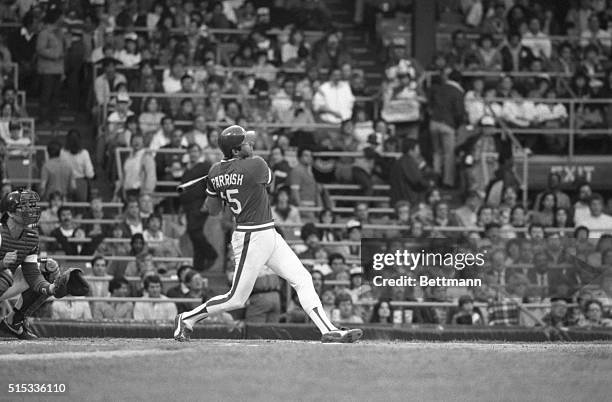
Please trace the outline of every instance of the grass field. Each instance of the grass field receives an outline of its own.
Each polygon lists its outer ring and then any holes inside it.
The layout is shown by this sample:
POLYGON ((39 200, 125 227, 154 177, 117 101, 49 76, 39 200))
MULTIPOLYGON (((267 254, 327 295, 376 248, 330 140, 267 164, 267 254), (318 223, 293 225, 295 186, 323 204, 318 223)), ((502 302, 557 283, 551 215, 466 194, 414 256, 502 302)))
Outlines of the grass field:
POLYGON ((131 400, 166 401, 304 401, 308 400, 327 401, 498 401, 609 401, 612 394, 612 347, 611 343, 589 344, 536 344, 385 342, 365 342, 349 345, 323 344, 316 342, 292 341, 247 341, 197 340, 183 344, 163 339, 127 339, 75 338, 28 342, 0 339, 0 400, 73 400, 116 401, 131 400), (11 394, 7 392, 9 383, 64 383, 68 388, 66 394, 11 394))

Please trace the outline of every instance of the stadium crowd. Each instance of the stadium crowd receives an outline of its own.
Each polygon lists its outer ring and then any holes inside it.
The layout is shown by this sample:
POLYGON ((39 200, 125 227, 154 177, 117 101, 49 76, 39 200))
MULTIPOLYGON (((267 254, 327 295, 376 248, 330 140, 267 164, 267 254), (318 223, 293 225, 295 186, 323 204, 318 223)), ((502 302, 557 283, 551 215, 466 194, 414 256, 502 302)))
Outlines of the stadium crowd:
MULTIPOLYGON (((175 184, 203 176, 223 156, 216 142, 222 128, 235 123, 257 131, 256 150, 266 158, 275 177, 270 195, 276 227, 291 244, 310 271, 327 313, 335 322, 409 323, 497 325, 611 326, 609 303, 612 293, 612 198, 606 199, 582 177, 565 187, 559 175, 551 172, 546 190, 534 193, 523 187, 513 168, 516 153, 568 153, 568 137, 553 130, 612 128, 611 2, 582 0, 566 11, 537 1, 438 1, 440 18, 460 17, 465 26, 452 32, 447 50, 437 53, 427 69, 409 54, 407 41, 400 36, 378 46, 380 68, 374 79, 350 48, 347 32, 334 26, 331 11, 325 1, 261 1, 123 0, 45 2, 18 0, 0 9, 3 21, 18 21, 21 27, 0 41, 1 62, 19 64, 19 87, 34 94, 34 80, 40 87, 37 129, 66 129, 58 111, 62 93, 72 109, 92 114, 96 134, 87 140, 78 129, 69 129, 63 141, 54 139, 46 143, 48 157, 40 169, 39 194, 48 204, 39 224, 43 248, 49 255, 82 256, 92 276, 92 297, 143 297, 143 302, 52 302, 44 315, 72 319, 169 319, 213 295, 208 280, 221 271, 231 284, 233 258, 225 245, 233 227, 229 213, 213 218, 203 207, 204 192, 175 193, 175 184), (443 272, 448 277, 477 277, 483 280, 482 288, 420 288, 378 289, 369 284, 370 273, 361 262, 361 237, 387 238, 389 251, 405 246, 399 239, 450 238, 462 248, 489 252, 485 269, 443 272), (532 310, 538 320, 505 311, 513 303, 552 303, 532 310), (452 307, 397 307, 397 301, 453 303, 452 307), (146 303, 146 298, 195 298, 195 303, 146 303), (108 194, 94 185, 104 179, 115 186, 108 194), (120 214, 111 213, 108 202, 123 206, 120 214), (342 196, 333 195, 338 184, 347 185, 342 196), (69 207, 69 202, 87 202, 87 207, 69 207), (96 143, 91 156, 84 141, 96 143), (485 156, 497 152, 495 161, 485 156)), ((237 326, 240 320, 260 322, 304 322, 307 318, 281 281, 270 272, 260 275, 244 312, 214 319, 237 326)), ((13 119, 27 116, 12 85, 3 80, 0 132, 5 147, 21 139, 13 119)), ((366 1, 356 3, 355 20, 370 29, 369 10, 383 18, 401 12, 401 1, 389 2, 381 9, 366 1)), ((609 153, 609 134, 581 134, 574 150, 587 153, 609 153)), ((412 275, 396 267, 391 274, 412 275)))

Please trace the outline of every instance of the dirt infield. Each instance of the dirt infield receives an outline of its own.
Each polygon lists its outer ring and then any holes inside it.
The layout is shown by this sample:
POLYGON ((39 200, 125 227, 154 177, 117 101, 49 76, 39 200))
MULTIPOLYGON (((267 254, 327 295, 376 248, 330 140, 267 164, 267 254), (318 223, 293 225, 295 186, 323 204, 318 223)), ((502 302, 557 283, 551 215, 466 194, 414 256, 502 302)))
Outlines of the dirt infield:
POLYGON ((76 400, 112 401, 127 400, 286 401, 324 400, 341 401, 416 400, 491 401, 495 400, 608 401, 611 392, 612 348, 611 343, 579 344, 537 344, 386 342, 364 342, 352 345, 334 345, 300 341, 255 341, 199 340, 184 344, 164 339, 97 339, 77 338, 28 342, 0 339, 0 400, 76 400), (64 383, 68 390, 63 394, 8 394, 9 383, 64 383))

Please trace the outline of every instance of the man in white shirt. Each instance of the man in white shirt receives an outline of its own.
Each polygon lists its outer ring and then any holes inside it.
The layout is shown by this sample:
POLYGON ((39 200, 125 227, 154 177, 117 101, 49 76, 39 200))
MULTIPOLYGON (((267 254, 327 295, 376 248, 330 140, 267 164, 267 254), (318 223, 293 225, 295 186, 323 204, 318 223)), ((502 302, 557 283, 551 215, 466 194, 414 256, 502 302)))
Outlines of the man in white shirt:
POLYGON ((545 58, 546 60, 550 59, 552 51, 552 44, 550 38, 546 34, 542 32, 539 19, 534 17, 529 21, 529 30, 524 34, 521 42, 523 46, 527 47, 531 49, 535 57, 545 58))
MULTIPOLYGON (((169 303, 161 302, 155 303, 143 301, 144 302, 135 302, 133 313, 134 320, 171 320, 176 316, 177 312, 176 305, 173 303, 169 303)), ((145 295, 143 295, 143 299, 167 299, 167 297, 161 294, 162 292, 162 285, 160 277, 156 275, 152 275, 145 277, 144 282, 145 295)))
POLYGON ((92 315, 89 303, 86 301, 67 301, 57 300, 52 303, 51 309, 52 319, 79 320, 92 320, 92 315))
POLYGON ((612 233, 612 217, 604 213, 603 212, 603 198, 600 194, 594 193, 591 197, 589 205, 590 213, 588 216, 582 216, 574 222, 576 227, 583 226, 587 227, 590 232, 590 237, 596 239, 600 238, 603 233, 612 233))
POLYGON ((313 99, 313 108, 315 112, 319 113, 320 119, 327 123, 338 124, 351 118, 353 110, 353 106, 355 99, 352 93, 349 83, 345 81, 341 81, 341 71, 337 68, 333 68, 330 73, 329 81, 322 84, 319 88, 313 99))

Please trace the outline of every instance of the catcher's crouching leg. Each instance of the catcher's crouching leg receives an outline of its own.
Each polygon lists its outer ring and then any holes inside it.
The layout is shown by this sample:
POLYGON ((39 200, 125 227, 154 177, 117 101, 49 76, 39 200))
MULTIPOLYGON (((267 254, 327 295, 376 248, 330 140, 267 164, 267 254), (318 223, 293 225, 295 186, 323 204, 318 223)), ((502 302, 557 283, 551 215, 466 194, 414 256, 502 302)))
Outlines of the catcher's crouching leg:
MULTIPOLYGON (((52 287, 53 291, 51 295, 58 299, 70 294, 76 296, 84 296, 88 294, 90 289, 88 284, 83 277, 82 269, 74 268, 70 268, 61 273, 58 264, 54 260, 50 259, 40 265, 40 271, 46 280, 53 283, 52 287)), ((17 303, 15 311, 4 320, 4 324, 15 329, 24 328, 20 333, 13 331, 16 335, 22 339, 33 339, 37 337, 28 326, 25 318, 32 315, 39 309, 50 296, 48 293, 38 293, 30 288, 23 293, 17 303)))

